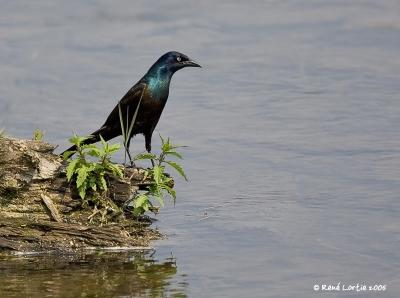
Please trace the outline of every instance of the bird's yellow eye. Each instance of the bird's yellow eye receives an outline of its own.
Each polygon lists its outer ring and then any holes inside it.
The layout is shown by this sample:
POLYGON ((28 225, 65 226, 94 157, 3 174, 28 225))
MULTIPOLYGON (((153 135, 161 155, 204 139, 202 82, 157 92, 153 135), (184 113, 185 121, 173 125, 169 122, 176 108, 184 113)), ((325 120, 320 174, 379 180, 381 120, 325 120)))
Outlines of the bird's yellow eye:
POLYGON ((179 62, 181 62, 181 60, 182 60, 180 56, 179 56, 175 59, 179 62))

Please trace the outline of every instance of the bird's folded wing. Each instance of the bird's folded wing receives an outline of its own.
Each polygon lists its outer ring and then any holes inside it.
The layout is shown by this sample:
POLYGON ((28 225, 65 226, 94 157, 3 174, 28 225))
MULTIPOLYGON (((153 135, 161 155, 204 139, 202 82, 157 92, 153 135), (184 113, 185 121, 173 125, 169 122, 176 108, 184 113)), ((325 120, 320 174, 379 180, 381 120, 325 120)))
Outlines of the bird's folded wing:
POLYGON ((125 118, 127 111, 131 115, 133 115, 136 109, 142 95, 145 89, 146 85, 145 83, 137 83, 126 93, 112 111, 108 117, 106 121, 103 126, 107 126, 112 124, 119 123, 119 110, 120 108, 125 118))

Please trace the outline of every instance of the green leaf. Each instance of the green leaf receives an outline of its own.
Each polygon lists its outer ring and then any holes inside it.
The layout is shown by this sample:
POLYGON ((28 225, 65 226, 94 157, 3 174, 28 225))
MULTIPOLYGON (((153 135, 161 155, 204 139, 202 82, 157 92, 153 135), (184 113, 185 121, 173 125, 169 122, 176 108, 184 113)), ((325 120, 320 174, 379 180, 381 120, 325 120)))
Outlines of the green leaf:
POLYGON ((108 152, 108 144, 100 134, 100 139, 105 152, 108 152))
POLYGON ((158 157, 154 154, 145 152, 146 153, 141 153, 135 156, 134 159, 135 160, 142 160, 151 159, 155 159, 158 157))
POLYGON ((35 129, 33 137, 33 140, 38 141, 42 141, 44 134, 41 130, 37 128, 38 129, 35 129))
POLYGON ((76 151, 74 150, 72 151, 65 151, 62 156, 62 157, 64 160, 68 160, 76 151))
POLYGON ((121 129, 122 134, 124 142, 125 145, 125 141, 126 137, 124 125, 123 121, 123 117, 121 109, 120 102, 118 104, 119 113, 119 117, 121 129))
POLYGON ((154 197, 159 203, 161 207, 164 207, 164 201, 162 195, 158 195, 154 196, 154 197))
POLYGON ((90 188, 95 191, 97 191, 96 177, 94 176, 88 176, 87 181, 86 179, 87 185, 86 183, 86 188, 90 188))
POLYGON ((148 187, 149 191, 149 193, 153 196, 160 196, 162 195, 161 190, 162 190, 160 186, 157 184, 153 184, 148 187))
POLYGON ((162 166, 154 166, 153 171, 153 177, 156 184, 161 184, 162 180, 163 170, 164 170, 162 166))
POLYGON ((78 173, 76 183, 78 188, 82 188, 80 187, 84 184, 87 177, 88 170, 86 166, 81 166, 83 167, 78 168, 77 173, 78 173))
POLYGON ((78 141, 79 137, 74 133, 72 137, 68 139, 69 142, 75 145, 79 144, 78 143, 78 141))
POLYGON ((183 159, 183 156, 179 153, 175 151, 170 150, 165 152, 164 153, 164 154, 169 155, 175 156, 176 157, 180 159, 183 159))
POLYGON ((91 182, 90 187, 91 187, 93 191, 97 191, 97 184, 95 183, 92 184, 91 182))
POLYGON ((149 175, 149 170, 144 170, 144 174, 142 180, 143 181, 147 179, 149 175))
POLYGON ((110 146, 109 145, 108 152, 108 153, 113 154, 111 153, 117 152, 120 148, 120 144, 114 144, 110 146))
POLYGON ((98 147, 94 144, 83 144, 82 146, 81 144, 81 149, 89 149, 96 148, 98 147))
POLYGON ((73 137, 72 137, 69 139, 70 143, 71 143, 77 146, 78 147, 80 147, 81 143, 90 138, 90 136, 86 136, 80 137, 78 135, 74 134, 73 137))
MULTIPOLYGON (((90 163, 86 166, 87 168, 88 175, 92 174, 92 172, 96 172, 98 170, 99 166, 99 164, 95 163, 90 163)), ((101 165, 100 166, 101 168, 101 165)))
MULTIPOLYGON (((188 146, 177 145, 173 145, 170 140, 170 138, 167 138, 166 140, 160 135, 159 135, 161 139, 162 145, 162 152, 165 154, 167 154, 167 151, 170 151, 175 152, 174 149, 187 147, 188 146)), ((178 155, 180 155, 179 152, 178 155)))
POLYGON ((160 134, 160 137, 162 141, 162 152, 165 152, 170 150, 171 148, 170 140, 171 139, 167 138, 166 142, 165 139, 162 138, 160 134))
POLYGON ((140 194, 135 200, 134 204, 134 208, 138 208, 143 206, 148 200, 148 196, 144 194, 140 194))
POLYGON ((91 148, 91 149, 87 151, 87 154, 94 157, 99 157, 103 155, 103 150, 102 150, 98 148, 91 148))
POLYGON ((176 198, 176 191, 172 188, 164 184, 163 183, 161 187, 167 191, 169 195, 171 195, 175 202, 176 198))
POLYGON ((109 163, 108 162, 107 167, 110 169, 113 174, 114 175, 118 177, 123 177, 123 172, 120 166, 120 165, 115 164, 111 163, 109 163))
POLYGON ((78 190, 79 194, 82 199, 85 199, 86 193, 86 185, 84 185, 78 188, 78 190))
POLYGON ((141 208, 143 208, 144 211, 148 211, 150 206, 149 201, 148 201, 144 204, 143 204, 141 208))
POLYGON ((91 169, 91 171, 96 173, 98 174, 105 168, 102 165, 97 162, 91 162, 90 161, 89 166, 91 169))
POLYGON ((130 126, 127 132, 125 141, 125 149, 127 146, 128 140, 130 139, 132 130, 135 122, 136 122, 137 115, 140 107, 143 95, 146 89, 146 85, 143 89, 142 93, 133 116, 131 121, 130 126))
POLYGON ((136 216, 142 215, 144 213, 144 209, 140 207, 139 208, 135 208, 133 211, 133 214, 136 216))
POLYGON ((183 168, 178 163, 170 161, 165 161, 166 163, 172 167, 187 181, 188 181, 188 180, 185 173, 184 172, 183 168))
POLYGON ((162 144, 166 143, 165 142, 165 141, 161 134, 159 134, 159 136, 161 140, 162 144))
POLYGON ((80 159, 75 159, 70 162, 69 163, 66 169, 67 179, 68 182, 70 182, 72 177, 75 172, 75 168, 79 160, 80 159))
POLYGON ((106 191, 108 188, 106 180, 104 176, 102 174, 99 178, 100 187, 104 190, 106 191))
POLYGON ((120 125, 123 139, 123 143, 125 150, 125 159, 127 154, 129 155, 129 150, 128 145, 129 141, 132 136, 132 132, 134 124, 135 124, 138 111, 141 104, 142 98, 144 93, 146 89, 146 85, 145 84, 138 103, 136 107, 136 109, 129 125, 129 106, 127 106, 126 117, 126 126, 125 128, 124 122, 121 105, 118 102, 118 106, 120 125))
POLYGON ((183 148, 187 148, 189 146, 181 145, 171 145, 171 149, 183 148))

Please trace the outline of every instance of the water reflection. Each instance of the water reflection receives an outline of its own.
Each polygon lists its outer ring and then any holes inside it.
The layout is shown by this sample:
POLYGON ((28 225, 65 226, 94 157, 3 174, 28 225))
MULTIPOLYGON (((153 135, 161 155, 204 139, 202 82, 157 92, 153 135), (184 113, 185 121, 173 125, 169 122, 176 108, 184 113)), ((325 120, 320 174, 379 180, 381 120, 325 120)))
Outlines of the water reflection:
POLYGON ((161 260, 156 259, 156 253, 118 252, 93 252, 79 255, 64 255, 0 256, 0 297, 7 297, 187 297, 186 292, 188 284, 185 280, 185 275, 179 275, 176 260, 172 255, 161 260))

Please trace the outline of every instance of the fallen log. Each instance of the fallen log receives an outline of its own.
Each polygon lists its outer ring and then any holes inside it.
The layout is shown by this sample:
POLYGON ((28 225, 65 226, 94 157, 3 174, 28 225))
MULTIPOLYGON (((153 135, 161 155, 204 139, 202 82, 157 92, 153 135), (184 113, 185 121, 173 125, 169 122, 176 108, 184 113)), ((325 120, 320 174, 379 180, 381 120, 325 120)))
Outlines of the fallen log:
MULTIPOLYGON (((6 137, 0 137, 0 250, 32 251, 59 250, 63 251, 93 247, 122 246, 147 246, 151 240, 161 238, 161 233, 149 227, 151 221, 139 220, 130 216, 129 212, 111 212, 107 210, 98 210, 88 204, 84 204, 72 187, 67 181, 65 173, 66 164, 61 157, 53 153, 55 146, 41 141, 27 140, 22 140, 6 137), (108 221, 100 220, 93 220, 98 215, 103 217, 107 215, 108 221)), ((146 187, 149 183, 146 179, 145 170, 140 168, 124 168, 124 177, 120 179, 114 178, 109 180, 109 188, 106 195, 116 206, 121 207, 126 205, 140 188, 146 187)))

